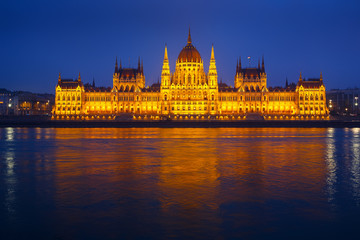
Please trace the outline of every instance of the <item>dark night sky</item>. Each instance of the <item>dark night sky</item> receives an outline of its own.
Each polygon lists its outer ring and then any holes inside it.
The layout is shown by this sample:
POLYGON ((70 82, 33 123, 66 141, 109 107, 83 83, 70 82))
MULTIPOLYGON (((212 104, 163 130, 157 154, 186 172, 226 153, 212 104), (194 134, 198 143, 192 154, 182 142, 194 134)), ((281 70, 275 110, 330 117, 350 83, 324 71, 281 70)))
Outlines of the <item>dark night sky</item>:
POLYGON ((112 75, 114 68, 115 57, 121 58, 124 66, 137 66, 138 55, 143 58, 146 84, 150 85, 160 77, 165 44, 167 42, 171 71, 174 71, 176 58, 186 42, 189 24, 191 28, 193 43, 203 57, 206 73, 208 68, 212 42, 214 45, 219 79, 233 86, 236 61, 241 55, 243 65, 247 65, 247 56, 251 56, 253 66, 264 53, 266 70, 268 74, 268 86, 284 85, 286 76, 291 81, 297 81, 300 70, 305 78, 318 77, 322 70, 326 88, 344 88, 358 86, 360 58, 360 2, 356 0, 352 1, 338 0, 316 1, 312 0, 290 1, 283 0, 273 1, 258 0, 218 1, 203 0, 163 1, 62 1, 30 1, 2 0, 0 4, 0 48, 1 52, 0 87, 12 90, 26 90, 36 92, 54 92, 59 71, 66 78, 75 78, 80 70, 84 82, 91 82, 94 76, 97 86, 112 86, 112 75))

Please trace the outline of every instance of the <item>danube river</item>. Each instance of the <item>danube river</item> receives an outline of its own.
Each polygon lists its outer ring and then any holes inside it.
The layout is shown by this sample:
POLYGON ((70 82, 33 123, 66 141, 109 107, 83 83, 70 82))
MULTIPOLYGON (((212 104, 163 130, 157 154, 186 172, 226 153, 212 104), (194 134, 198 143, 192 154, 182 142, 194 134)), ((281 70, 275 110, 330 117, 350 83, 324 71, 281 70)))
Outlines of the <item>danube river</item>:
POLYGON ((270 239, 347 239, 360 233, 360 128, 305 128, 205 128, 187 129, 133 128, 0 128, 0 239, 270 239))

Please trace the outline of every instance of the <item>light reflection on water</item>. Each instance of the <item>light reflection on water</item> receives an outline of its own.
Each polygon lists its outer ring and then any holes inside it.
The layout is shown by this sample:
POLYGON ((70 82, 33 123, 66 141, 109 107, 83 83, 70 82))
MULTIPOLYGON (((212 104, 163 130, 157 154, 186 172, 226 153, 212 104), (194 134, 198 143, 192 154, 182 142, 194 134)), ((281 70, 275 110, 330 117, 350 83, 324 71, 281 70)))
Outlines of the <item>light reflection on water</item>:
POLYGON ((259 238, 301 238, 311 233, 330 238, 341 232, 352 233, 352 227, 360 222, 354 219, 360 212, 360 188, 359 129, 279 129, 275 128, 211 129, 161 129, 151 128, 147 129, 133 128, 126 129, 92 128, 86 129, 46 128, 8 128, 0 130, 1 143, 0 150, 0 200, 3 204, 0 208, 0 231, 20 240, 25 236, 42 236, 46 238, 71 239, 75 238, 98 239, 141 238, 174 239, 202 238, 206 239, 259 238))

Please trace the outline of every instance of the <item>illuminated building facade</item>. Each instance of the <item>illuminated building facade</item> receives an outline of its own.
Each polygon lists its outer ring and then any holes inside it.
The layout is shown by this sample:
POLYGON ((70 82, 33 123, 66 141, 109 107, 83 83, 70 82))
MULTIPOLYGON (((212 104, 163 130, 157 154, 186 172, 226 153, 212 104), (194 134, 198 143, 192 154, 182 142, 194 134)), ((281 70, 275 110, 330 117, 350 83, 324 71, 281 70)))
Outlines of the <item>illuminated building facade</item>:
POLYGON ((96 87, 92 85, 82 83, 80 73, 77 80, 68 80, 59 78, 56 88, 56 102, 54 112, 54 119, 105 119, 128 118, 139 120, 164 119, 183 120, 213 119, 226 120, 239 120, 248 119, 255 116, 269 120, 294 119, 328 119, 329 112, 326 105, 325 88, 321 74, 319 79, 303 79, 301 75, 297 84, 288 84, 284 87, 267 88, 267 76, 265 70, 264 58, 257 68, 242 68, 241 61, 237 63, 234 84, 234 88, 218 81, 217 71, 214 50, 212 46, 208 73, 205 72, 203 61, 198 51, 192 44, 191 36, 189 31, 187 44, 181 51, 176 62, 175 72, 171 74, 166 45, 165 50, 160 83, 146 87, 143 69, 143 63, 139 60, 137 68, 124 68, 116 60, 112 88, 96 87))

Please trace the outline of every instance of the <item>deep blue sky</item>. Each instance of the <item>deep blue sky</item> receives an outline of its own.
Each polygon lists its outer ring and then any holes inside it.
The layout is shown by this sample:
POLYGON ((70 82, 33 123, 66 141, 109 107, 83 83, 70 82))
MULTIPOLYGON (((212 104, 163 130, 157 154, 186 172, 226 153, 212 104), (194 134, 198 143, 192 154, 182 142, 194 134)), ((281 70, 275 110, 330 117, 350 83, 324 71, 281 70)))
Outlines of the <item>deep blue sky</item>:
POLYGON ((165 44, 167 42, 171 71, 174 71, 176 58, 186 42, 190 24, 193 43, 202 56, 207 72, 212 42, 214 45, 219 78, 232 86, 237 58, 241 55, 243 64, 247 64, 246 56, 251 56, 253 65, 257 64, 257 59, 264 54, 269 86, 283 85, 287 76, 290 81, 297 81, 300 70, 305 78, 318 77, 322 70, 327 89, 334 88, 360 87, 359 81, 360 57, 360 1, 331 0, 323 1, 306 0, 278 1, 255 0, 221 1, 200 0, 166 1, 75 1, 30 1, 2 0, 0 4, 0 48, 1 52, 0 87, 12 90, 25 90, 37 92, 54 92, 59 71, 65 78, 75 78, 80 70, 84 82, 91 82, 94 76, 97 85, 112 86, 115 57, 121 58, 124 66, 136 66, 139 55, 143 58, 146 84, 150 85, 160 77, 165 44))

